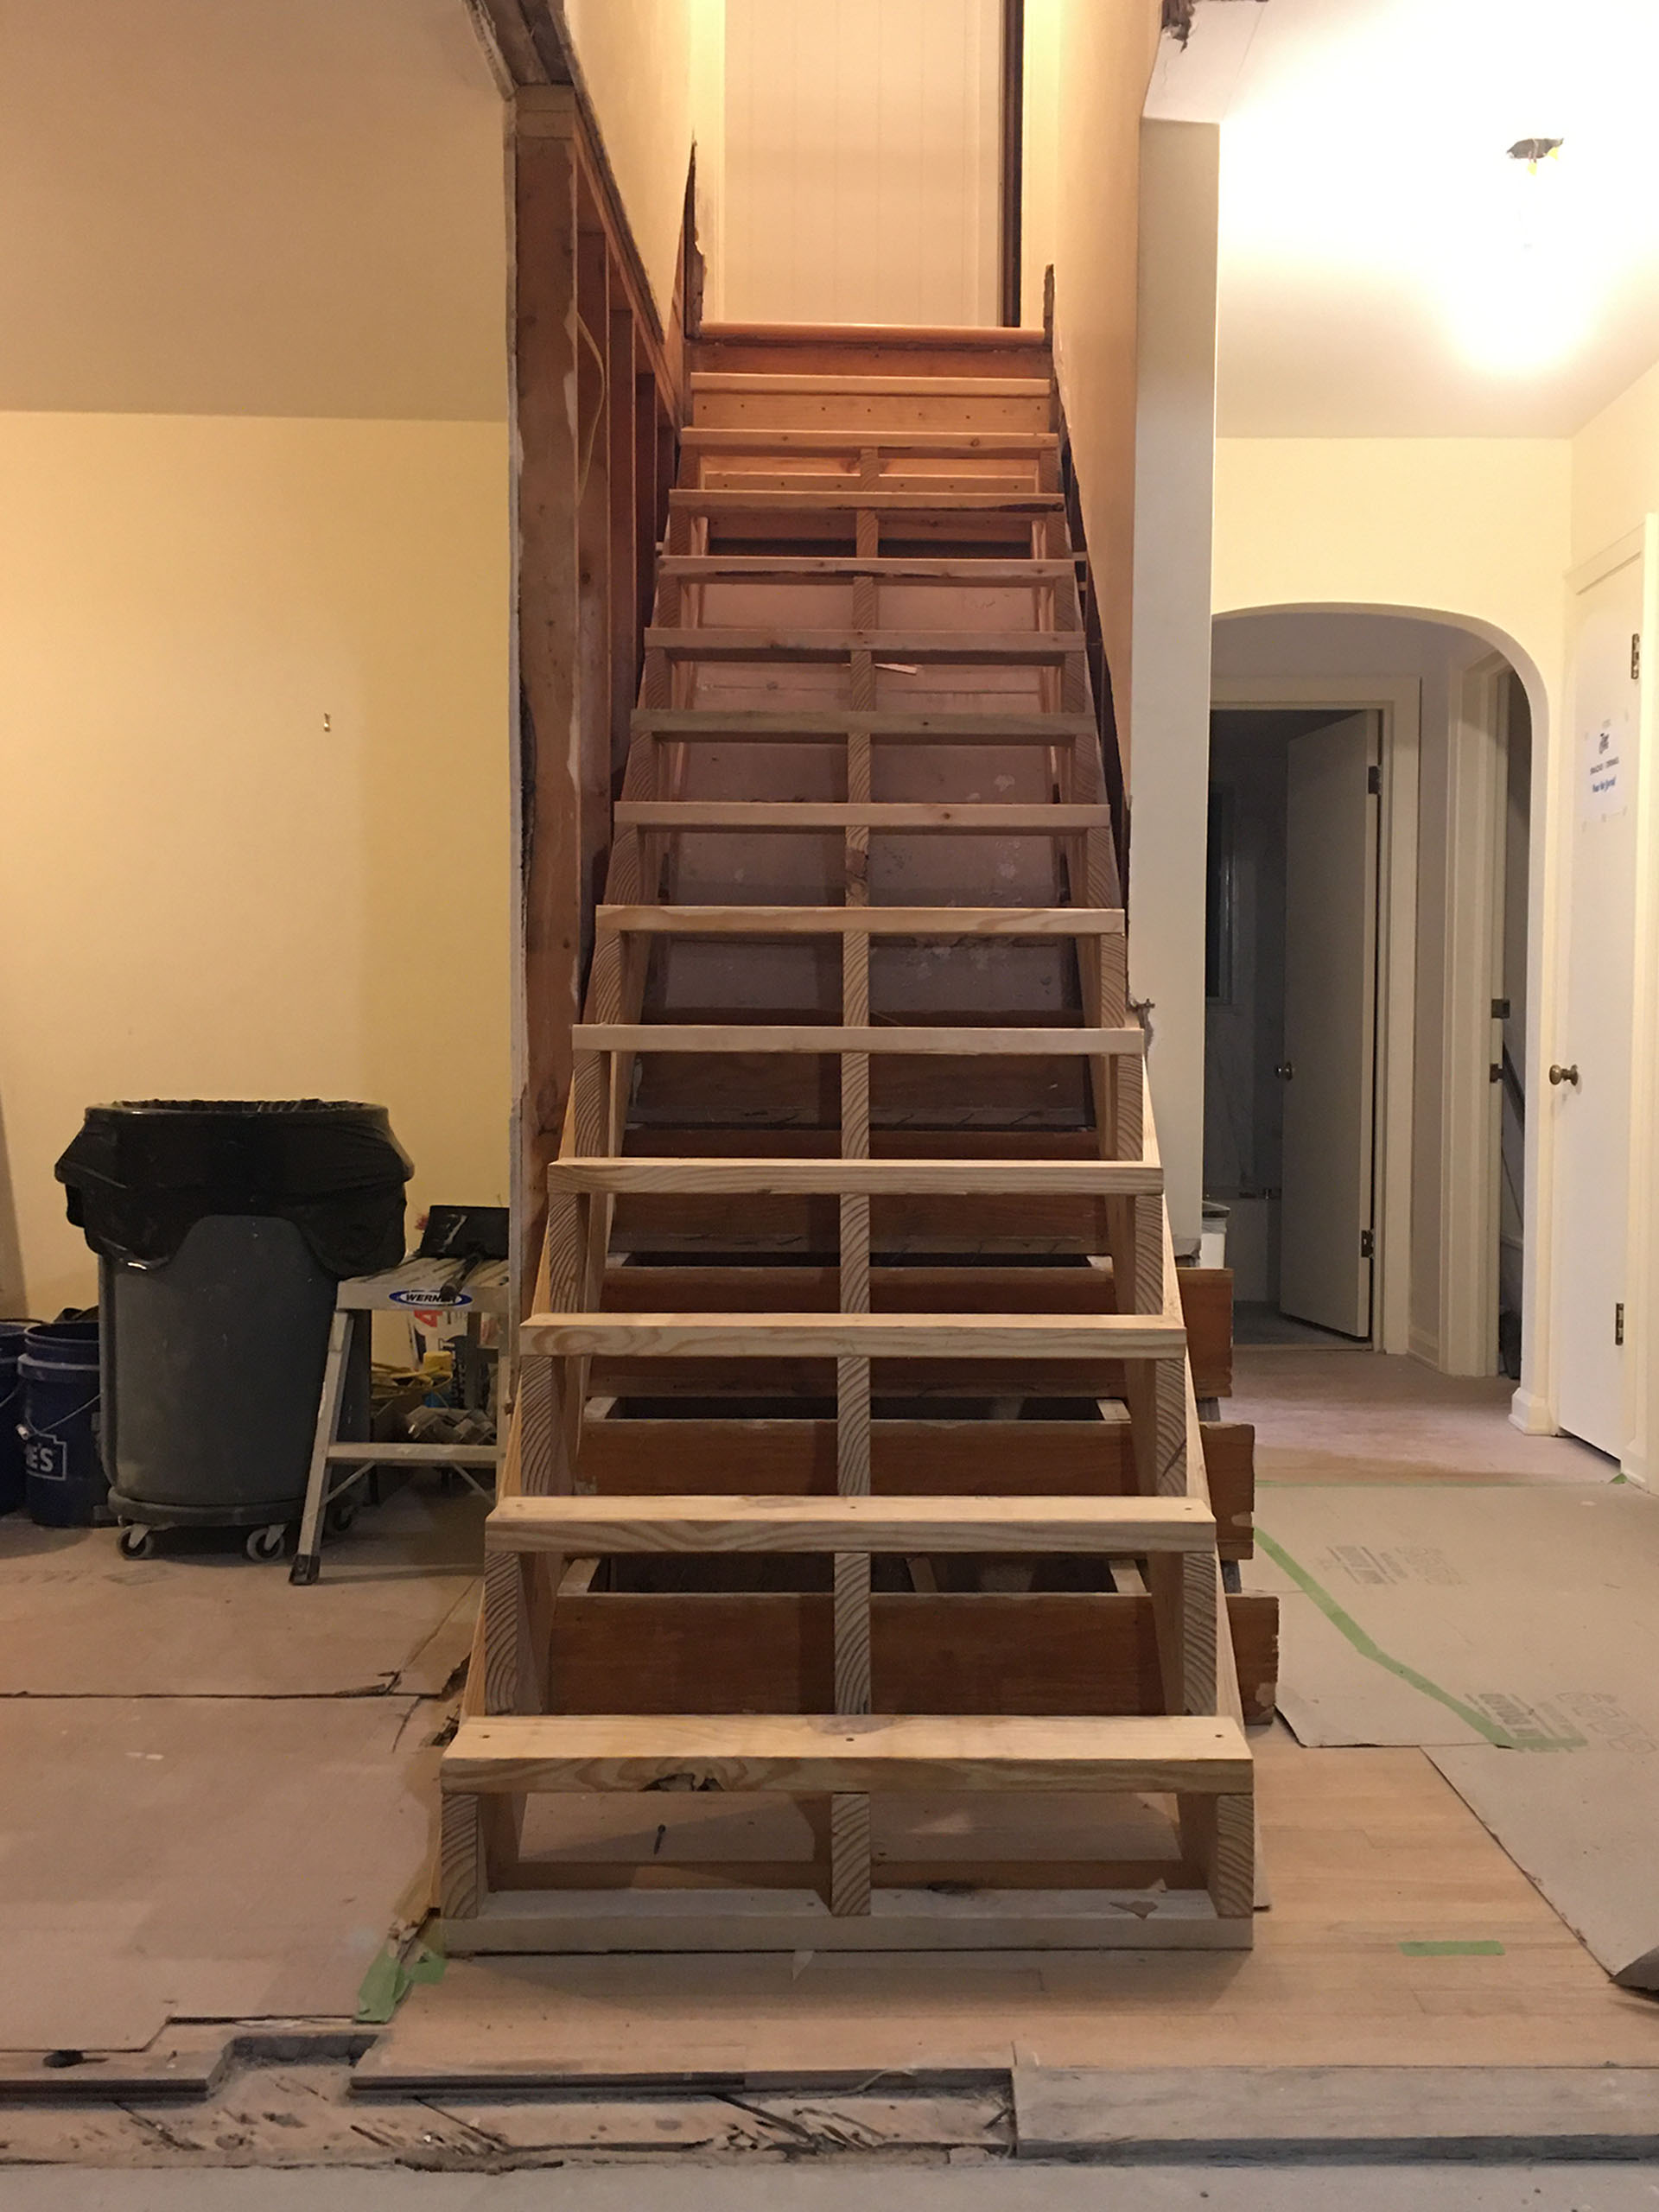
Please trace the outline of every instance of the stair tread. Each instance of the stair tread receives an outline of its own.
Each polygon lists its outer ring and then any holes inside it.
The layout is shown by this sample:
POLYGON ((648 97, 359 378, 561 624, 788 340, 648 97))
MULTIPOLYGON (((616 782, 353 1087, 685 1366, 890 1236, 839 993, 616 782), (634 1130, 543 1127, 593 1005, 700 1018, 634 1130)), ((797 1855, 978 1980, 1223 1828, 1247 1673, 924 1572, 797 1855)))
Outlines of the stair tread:
POLYGON ((1122 936, 1125 926, 1122 907, 953 907, 771 906, 601 906, 596 909, 596 927, 632 933, 694 936, 701 932, 734 936, 860 934, 900 937, 997 936, 1017 939, 1021 936, 1122 936))
POLYGON ((1137 1027, 1116 1027, 945 1026, 860 1027, 748 1021, 728 1023, 578 1024, 571 1031, 575 1052, 673 1052, 688 1054, 773 1053, 820 1054, 861 1053, 916 1057, 1141 1057, 1146 1033, 1137 1027))
POLYGON ((938 1793, 997 1788, 1249 1792, 1252 1777, 1251 1754, 1239 1724, 1220 1716, 1010 1717, 746 1714, 711 1716, 508 1716, 463 1719, 440 1762, 446 1790, 639 1790, 690 1776, 693 1783, 800 1793, 891 1789, 938 1793))
POLYGON ((486 1550, 508 1552, 537 1549, 575 1553, 771 1553, 842 1551, 858 1553, 969 1552, 1207 1553, 1214 1550, 1216 1527, 1208 1506, 1193 1497, 1106 1495, 1094 1497, 1025 1496, 830 1497, 656 1494, 639 1496, 515 1496, 501 1499, 486 1522, 486 1550))
POLYGON ((644 708, 634 711, 631 723, 635 734, 729 741, 747 736, 761 742, 814 738, 843 743, 850 733, 906 741, 1002 744, 1024 742, 1053 744, 1071 738, 1097 738, 1097 728, 1092 715, 1062 712, 1010 712, 995 708, 983 713, 911 712, 847 709, 644 708))
POLYGON ((681 450, 694 453, 796 453, 812 455, 869 452, 920 457, 1039 458, 1058 450, 1058 435, 1051 431, 966 428, 961 430, 905 429, 900 428, 838 429, 772 428, 753 425, 716 426, 692 424, 680 433, 681 450))
POLYGON ((1008 835, 1027 832, 1058 834, 1112 827, 1112 809, 1102 804, 943 802, 836 802, 731 800, 624 800, 615 805, 614 818, 619 826, 682 830, 698 829, 764 831, 825 831, 862 827, 878 830, 951 831, 1008 835))
POLYGON ((549 1188, 563 1192, 698 1192, 721 1194, 989 1193, 1155 1194, 1163 1189, 1162 1170, 1156 1163, 1109 1160, 1014 1160, 955 1159, 645 1155, 565 1156, 548 1169, 549 1188))
POLYGON ((548 1311, 534 1313, 520 1327, 522 1348, 557 1357, 972 1357, 1060 1359, 1170 1357, 1185 1352, 1186 1332, 1180 1319, 1159 1314, 893 1313, 548 1311))

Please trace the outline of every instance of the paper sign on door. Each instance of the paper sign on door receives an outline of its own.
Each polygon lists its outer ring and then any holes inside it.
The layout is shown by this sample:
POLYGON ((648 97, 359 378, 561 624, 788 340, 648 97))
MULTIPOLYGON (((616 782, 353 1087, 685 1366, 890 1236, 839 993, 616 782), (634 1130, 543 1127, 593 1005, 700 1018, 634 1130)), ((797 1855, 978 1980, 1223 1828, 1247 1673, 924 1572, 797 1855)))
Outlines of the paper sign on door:
POLYGON ((1609 716, 1595 728, 1584 733, 1580 790, 1580 817, 1587 822, 1623 814, 1628 803, 1629 767, 1624 760, 1624 733, 1609 716))

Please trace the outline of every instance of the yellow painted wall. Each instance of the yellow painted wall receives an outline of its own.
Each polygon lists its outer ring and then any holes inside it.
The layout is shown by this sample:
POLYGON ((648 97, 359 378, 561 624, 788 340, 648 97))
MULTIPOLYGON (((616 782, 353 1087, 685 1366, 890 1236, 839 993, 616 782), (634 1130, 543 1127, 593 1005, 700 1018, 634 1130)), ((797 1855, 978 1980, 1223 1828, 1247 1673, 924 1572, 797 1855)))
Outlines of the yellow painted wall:
POLYGON ((718 206, 721 167, 720 71, 715 57, 723 50, 724 0, 565 0, 564 14, 606 148, 661 316, 666 325, 673 295, 690 156, 695 135, 699 142, 699 176, 718 206))
POLYGON ((0 417, 0 789, 5 791, 0 959, 0 1231, 13 1213, 25 1281, 0 1280, 0 1309, 49 1313, 93 1295, 92 1255, 67 1224, 51 1167, 90 1102, 156 1096, 339 1096, 384 1102, 417 1167, 415 1199, 505 1200, 506 1172, 508 922, 506 441, 498 424, 12 413, 0 417))
POLYGON ((1659 510, 1659 364, 1656 365, 1585 426, 1573 444, 1572 560, 1574 565, 1588 560, 1642 524, 1645 513, 1659 510))
POLYGON ((1044 122, 1034 104, 1053 86, 1052 158, 1040 157, 1040 186, 1021 248, 1039 266, 1051 257, 1055 270, 1055 340, 1057 367, 1071 439, 1091 563, 1103 587, 1103 622, 1122 737, 1128 739, 1131 634, 1128 582, 1133 564, 1135 439, 1137 234, 1141 111, 1156 51, 1160 16, 1158 0, 1041 0, 1027 21, 1027 137, 1040 137, 1044 122), (1052 249, 1045 249, 1040 225, 1052 222, 1052 249))
POLYGON ((1222 440, 1217 448, 1214 605, 1216 612, 1279 606, 1375 607, 1450 614, 1499 645, 1511 639, 1529 659, 1553 702, 1560 696, 1564 633, 1564 594, 1572 491, 1572 449, 1567 440, 1222 440))

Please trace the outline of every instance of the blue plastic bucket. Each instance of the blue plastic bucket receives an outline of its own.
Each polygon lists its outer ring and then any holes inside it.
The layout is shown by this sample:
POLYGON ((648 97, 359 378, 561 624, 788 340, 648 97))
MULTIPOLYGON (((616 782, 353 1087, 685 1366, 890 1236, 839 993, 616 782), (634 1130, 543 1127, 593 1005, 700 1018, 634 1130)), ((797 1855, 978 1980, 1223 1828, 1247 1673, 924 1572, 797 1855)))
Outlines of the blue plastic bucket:
POLYGON ((23 1503, 25 1491, 22 1442, 21 1434, 22 1403, 18 1360, 30 1323, 20 1320, 0 1320, 0 1515, 12 1511, 23 1503))
POLYGON ((18 1363, 22 1402, 21 1429, 27 1503, 31 1517, 39 1524, 54 1527, 89 1526, 110 1517, 105 1503, 108 1487, 99 1450, 99 1325, 95 1319, 41 1325, 28 1331, 18 1363))

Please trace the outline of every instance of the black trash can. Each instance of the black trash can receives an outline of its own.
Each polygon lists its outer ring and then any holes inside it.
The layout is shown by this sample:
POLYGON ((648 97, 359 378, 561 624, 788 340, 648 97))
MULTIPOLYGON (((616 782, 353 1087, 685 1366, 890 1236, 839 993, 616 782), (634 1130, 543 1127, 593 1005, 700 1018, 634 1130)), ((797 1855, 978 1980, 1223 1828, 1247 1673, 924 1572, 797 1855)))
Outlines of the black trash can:
POLYGON ((101 1259, 105 1460, 114 1514, 134 1527, 123 1548, 137 1554, 154 1529, 194 1525, 249 1528, 251 1556, 276 1557, 302 1505, 337 1281, 397 1265, 404 1256, 404 1186, 412 1166, 392 1135, 385 1109, 346 1102, 153 1102, 93 1108, 56 1170, 68 1193, 68 1212, 101 1259))

